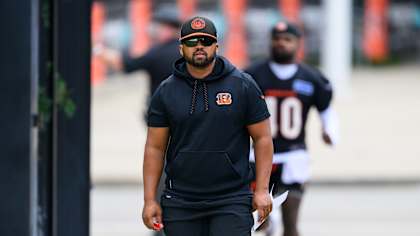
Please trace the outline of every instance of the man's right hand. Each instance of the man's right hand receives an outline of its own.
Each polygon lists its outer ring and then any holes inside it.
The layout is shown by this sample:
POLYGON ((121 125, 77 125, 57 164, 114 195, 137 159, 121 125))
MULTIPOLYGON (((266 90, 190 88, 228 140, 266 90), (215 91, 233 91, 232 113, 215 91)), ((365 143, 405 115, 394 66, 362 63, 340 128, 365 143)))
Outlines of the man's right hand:
POLYGON ((105 65, 106 65, 113 69, 113 70, 120 71, 123 69, 123 61, 121 53, 118 51, 113 49, 107 48, 102 45, 99 44, 95 46, 93 51, 94 55, 101 59, 105 65))
POLYGON ((160 206, 157 201, 146 201, 144 205, 143 211, 142 215, 143 221, 146 227, 153 230, 159 231, 163 228, 162 219, 162 210, 160 206))

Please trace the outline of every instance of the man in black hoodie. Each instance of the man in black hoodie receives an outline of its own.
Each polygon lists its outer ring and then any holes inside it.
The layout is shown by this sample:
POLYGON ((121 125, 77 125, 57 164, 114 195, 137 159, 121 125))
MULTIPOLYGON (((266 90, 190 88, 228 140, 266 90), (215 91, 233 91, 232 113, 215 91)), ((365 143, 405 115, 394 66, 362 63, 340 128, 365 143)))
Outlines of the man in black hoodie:
POLYGON ((268 191, 268 185, 271 168, 273 149, 269 124, 269 113, 261 91, 250 76, 238 70, 225 59, 216 55, 218 46, 216 29, 209 19, 202 17, 194 17, 182 25, 179 51, 183 57, 174 63, 174 73, 159 86, 152 98, 148 113, 148 130, 145 148, 143 173, 144 183, 144 198, 143 221, 148 228, 156 230, 164 229, 167 236, 249 236, 253 224, 252 209, 258 210, 260 222, 267 217, 271 210, 272 204, 268 191), (254 175, 248 161, 250 136, 253 140, 256 159, 256 189, 254 193, 250 192, 249 184, 254 175), (164 165, 166 159, 166 186, 160 207, 155 198, 157 185, 164 165))

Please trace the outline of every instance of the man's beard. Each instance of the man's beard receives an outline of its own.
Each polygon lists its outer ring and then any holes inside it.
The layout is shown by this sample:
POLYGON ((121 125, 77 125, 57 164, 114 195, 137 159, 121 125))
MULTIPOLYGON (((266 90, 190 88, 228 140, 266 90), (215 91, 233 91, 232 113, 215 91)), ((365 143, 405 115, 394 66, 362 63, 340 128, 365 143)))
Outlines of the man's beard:
POLYGON ((292 52, 293 53, 287 52, 279 52, 274 49, 276 48, 272 48, 271 51, 271 57, 273 61, 278 63, 281 64, 288 64, 293 63, 295 55, 294 54, 296 53, 292 52))
POLYGON ((209 56, 208 55, 206 52, 200 50, 200 52, 204 53, 205 59, 203 60, 196 60, 194 56, 194 54, 198 52, 198 51, 195 52, 192 57, 187 57, 186 55, 185 59, 189 64, 195 67, 202 68, 204 68, 211 64, 214 60, 215 56, 215 53, 209 56))

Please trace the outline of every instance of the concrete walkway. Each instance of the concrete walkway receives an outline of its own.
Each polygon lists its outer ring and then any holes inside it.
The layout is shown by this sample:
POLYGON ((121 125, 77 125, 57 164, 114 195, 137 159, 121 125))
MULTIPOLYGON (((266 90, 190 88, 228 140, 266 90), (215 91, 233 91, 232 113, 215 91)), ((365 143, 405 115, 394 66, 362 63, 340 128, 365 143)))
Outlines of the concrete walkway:
MULTIPOLYGON (((331 187, 310 185, 307 191, 302 206, 300 226, 302 236, 394 236, 398 235, 411 236, 420 236, 420 206, 419 202, 420 196, 420 185, 376 186, 339 186, 331 187)), ((141 214, 143 194, 140 187, 101 187, 92 190, 91 227, 92 236, 152 236, 151 232, 145 228, 141 221, 141 214)), ((264 236, 261 234, 256 234, 252 236, 264 236)), ((273 236, 280 236, 279 233, 273 236)))
MULTIPOLYGON (((420 66, 411 66, 368 69, 360 68, 354 71, 351 81, 346 85, 339 85, 340 89, 335 96, 334 106, 338 113, 340 121, 341 137, 340 143, 332 150, 321 144, 319 120, 316 112, 312 112, 309 121, 308 134, 307 138, 312 156, 313 181, 329 182, 380 181, 391 182, 408 181, 420 181, 420 66)), ((141 72, 128 76, 119 76, 109 79, 104 83, 93 88, 92 100, 92 177, 94 183, 141 183, 141 167, 145 135, 145 129, 142 118, 148 87, 147 76, 141 72)))

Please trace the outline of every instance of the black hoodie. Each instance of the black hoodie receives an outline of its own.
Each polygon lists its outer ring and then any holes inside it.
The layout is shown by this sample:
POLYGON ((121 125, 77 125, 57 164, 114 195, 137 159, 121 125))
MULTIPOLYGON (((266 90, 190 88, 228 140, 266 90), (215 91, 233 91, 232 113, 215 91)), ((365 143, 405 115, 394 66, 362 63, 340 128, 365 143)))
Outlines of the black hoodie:
POLYGON ((252 177, 248 161, 250 142, 250 137, 246 127, 268 118, 269 114, 261 91, 250 76, 238 70, 225 59, 217 56, 214 71, 204 79, 195 79, 187 72, 185 59, 181 59, 175 62, 173 75, 161 83, 152 98, 148 113, 148 127, 170 127, 170 140, 166 155, 166 192, 175 195, 191 199, 210 199, 243 194, 249 194, 249 183, 252 177))

